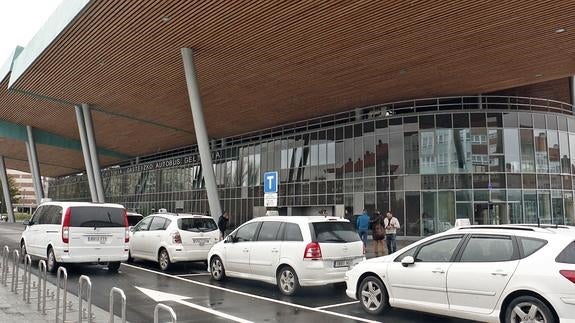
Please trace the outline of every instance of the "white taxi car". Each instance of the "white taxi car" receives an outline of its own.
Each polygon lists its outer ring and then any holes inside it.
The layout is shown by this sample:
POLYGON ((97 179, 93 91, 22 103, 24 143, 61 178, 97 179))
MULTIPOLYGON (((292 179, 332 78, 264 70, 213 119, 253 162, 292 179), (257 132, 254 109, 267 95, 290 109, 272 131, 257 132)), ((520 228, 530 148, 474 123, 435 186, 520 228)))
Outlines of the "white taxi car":
POLYGON ((356 266, 346 273, 347 295, 358 300, 365 311, 372 314, 379 314, 390 306, 485 322, 516 322, 575 323, 575 236, 573 228, 562 226, 546 227, 501 225, 497 226, 473 226, 457 227, 443 233, 428 237, 390 255, 368 260, 356 266))
POLYGON ((212 217, 200 215, 168 213, 165 209, 160 209, 160 213, 152 214, 146 217, 133 227, 130 234, 129 260, 142 259, 158 262, 161 270, 167 271, 172 263, 190 261, 205 261, 211 247, 220 240, 217 226, 212 217))
POLYGON ((343 282, 346 270, 365 259, 363 244, 359 237, 348 220, 334 217, 314 216, 267 216, 250 220, 239 227, 224 240, 214 246, 208 255, 209 269, 214 280, 222 280, 227 276, 259 280, 277 285, 284 295, 294 295, 301 286, 315 286, 343 282))

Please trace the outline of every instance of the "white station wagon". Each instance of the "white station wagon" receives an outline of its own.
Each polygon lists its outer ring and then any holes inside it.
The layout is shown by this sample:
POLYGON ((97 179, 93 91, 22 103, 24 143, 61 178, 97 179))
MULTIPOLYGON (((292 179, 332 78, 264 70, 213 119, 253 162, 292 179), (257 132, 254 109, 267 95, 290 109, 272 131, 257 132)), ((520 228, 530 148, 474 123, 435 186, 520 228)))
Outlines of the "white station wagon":
POLYGON ((164 271, 168 270, 172 263, 191 261, 206 261, 207 255, 211 247, 220 240, 218 228, 212 217, 200 215, 168 213, 165 209, 160 209, 160 213, 153 214, 146 217, 133 227, 130 233, 130 261, 135 258, 154 261, 159 263, 160 269, 164 271))
POLYGON ((498 226, 472 226, 460 227, 426 238, 390 255, 365 261, 346 273, 347 295, 358 300, 365 311, 372 314, 382 313, 389 306, 415 310, 485 322, 518 322, 575 323, 575 230, 571 227, 562 226, 546 227, 502 225, 498 226))
POLYGON ((359 237, 348 220, 334 217, 312 216, 267 216, 250 220, 235 230, 224 240, 215 245, 209 253, 209 269, 214 280, 222 280, 227 276, 259 280, 277 285, 284 295, 294 295, 301 286, 316 286, 344 282, 344 275, 347 270, 365 259, 363 244, 359 237))

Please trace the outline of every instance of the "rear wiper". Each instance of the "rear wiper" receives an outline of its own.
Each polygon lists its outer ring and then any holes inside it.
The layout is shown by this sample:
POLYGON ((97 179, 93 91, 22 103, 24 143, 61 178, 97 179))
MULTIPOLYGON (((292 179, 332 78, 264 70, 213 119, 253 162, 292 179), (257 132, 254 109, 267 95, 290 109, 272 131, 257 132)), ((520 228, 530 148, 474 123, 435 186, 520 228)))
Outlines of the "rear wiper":
POLYGON ((340 238, 333 238, 329 239, 325 239, 321 242, 344 242, 344 243, 348 241, 345 240, 340 238))

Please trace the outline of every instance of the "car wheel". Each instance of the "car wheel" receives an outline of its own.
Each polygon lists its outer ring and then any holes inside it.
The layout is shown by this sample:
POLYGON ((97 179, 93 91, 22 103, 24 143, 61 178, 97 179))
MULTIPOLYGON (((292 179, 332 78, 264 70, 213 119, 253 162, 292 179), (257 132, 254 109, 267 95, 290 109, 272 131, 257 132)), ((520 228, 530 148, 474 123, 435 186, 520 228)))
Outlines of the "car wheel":
POLYGON ((546 304, 536 297, 530 296, 521 296, 516 298, 507 306, 505 316, 505 323, 531 322, 554 323, 556 322, 551 310, 546 304))
POLYGON ((368 276, 361 281, 360 288, 360 294, 359 292, 360 303, 363 309, 367 312, 371 314, 379 314, 383 312, 388 306, 387 292, 381 280, 373 276, 368 276))
POLYGON ((223 280, 225 277, 225 269, 221 259, 216 256, 211 259, 210 266, 210 268, 211 276, 214 280, 219 281, 223 280))
POLYGON ((47 258, 47 271, 51 273, 55 273, 57 270, 59 266, 58 262, 56 260, 54 252, 52 247, 50 247, 48 251, 47 258))
POLYGON ((119 262, 109 262, 107 268, 108 266, 108 271, 113 273, 117 273, 120 267, 121 263, 119 262))
POLYGON ((160 268, 163 271, 167 271, 170 267, 171 266, 171 262, 170 260, 169 255, 166 249, 160 249, 158 260, 160 268))
POLYGON ((294 269, 288 266, 283 266, 279 271, 277 277, 277 285, 283 295, 290 296, 296 294, 300 287, 298 277, 294 269))

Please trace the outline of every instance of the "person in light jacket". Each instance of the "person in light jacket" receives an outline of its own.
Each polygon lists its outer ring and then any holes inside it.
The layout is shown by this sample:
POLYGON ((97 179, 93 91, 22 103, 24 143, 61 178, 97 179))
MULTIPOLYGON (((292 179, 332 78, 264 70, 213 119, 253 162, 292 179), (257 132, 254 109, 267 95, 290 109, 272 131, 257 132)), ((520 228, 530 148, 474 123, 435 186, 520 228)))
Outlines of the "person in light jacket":
POLYGON ((400 224, 397 218, 392 215, 391 211, 388 211, 384 220, 385 233, 386 245, 388 250, 388 254, 394 253, 397 249, 396 242, 396 237, 397 229, 400 229, 400 224))

